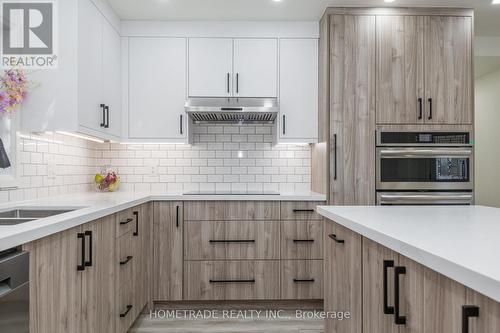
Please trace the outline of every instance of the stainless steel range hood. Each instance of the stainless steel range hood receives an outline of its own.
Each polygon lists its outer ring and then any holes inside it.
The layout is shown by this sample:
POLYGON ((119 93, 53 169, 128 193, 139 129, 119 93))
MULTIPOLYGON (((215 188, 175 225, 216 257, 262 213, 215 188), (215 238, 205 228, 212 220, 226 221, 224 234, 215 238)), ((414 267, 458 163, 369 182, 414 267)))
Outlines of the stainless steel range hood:
POLYGON ((276 98, 192 98, 187 101, 185 105, 186 111, 194 123, 248 123, 269 124, 274 122, 277 116, 279 109, 276 98))

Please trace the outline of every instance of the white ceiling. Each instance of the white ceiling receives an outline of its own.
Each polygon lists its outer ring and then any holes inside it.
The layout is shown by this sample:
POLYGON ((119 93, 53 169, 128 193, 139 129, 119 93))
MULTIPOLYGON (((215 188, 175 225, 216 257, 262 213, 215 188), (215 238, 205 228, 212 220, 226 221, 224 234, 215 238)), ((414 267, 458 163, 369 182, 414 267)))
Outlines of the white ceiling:
MULTIPOLYGON (((324 10, 328 6, 390 6, 381 0, 282 0, 278 2, 271 0, 107 0, 121 18, 127 20, 244 20, 284 20, 288 21, 307 20, 319 20, 324 10)), ((500 5, 492 5, 490 0, 396 0, 391 6, 451 6, 472 8, 476 9, 476 35, 487 36, 500 36, 500 5)))

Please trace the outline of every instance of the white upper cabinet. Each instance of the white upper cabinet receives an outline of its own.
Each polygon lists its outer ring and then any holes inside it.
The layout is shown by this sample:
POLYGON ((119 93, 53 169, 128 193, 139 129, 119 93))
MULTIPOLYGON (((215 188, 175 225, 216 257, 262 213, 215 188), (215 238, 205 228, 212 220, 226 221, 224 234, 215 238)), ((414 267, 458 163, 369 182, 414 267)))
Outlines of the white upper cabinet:
POLYGON ((186 118, 184 110, 186 95, 186 38, 129 38, 129 104, 128 127, 130 139, 149 139, 154 140, 158 139, 171 140, 175 142, 182 142, 186 137, 186 118))
POLYGON ((289 142, 314 143, 318 141, 318 39, 280 39, 280 106, 279 129, 279 141, 283 143, 289 142))
POLYGON ((243 97, 277 97, 278 55, 278 44, 276 39, 234 39, 234 61, 233 88, 234 96, 243 97))
POLYGON ((58 27, 57 31, 58 37, 58 67, 50 70, 37 70, 30 73, 29 78, 37 85, 30 92, 21 112, 22 121, 21 126, 23 130, 35 132, 56 131, 77 132, 106 139, 118 140, 121 136, 121 39, 115 27, 119 27, 118 17, 111 17, 110 11, 101 11, 92 0, 67 0, 59 2, 57 14, 58 27), (106 18, 102 13, 109 13, 106 18))
POLYGON ((223 97, 232 95, 232 55, 233 43, 232 39, 216 38, 189 38, 189 96, 196 97, 223 97))
POLYGON ((226 97, 230 96, 241 97, 277 97, 278 54, 277 39, 257 39, 253 38, 239 39, 217 38, 189 38, 189 97, 226 97))

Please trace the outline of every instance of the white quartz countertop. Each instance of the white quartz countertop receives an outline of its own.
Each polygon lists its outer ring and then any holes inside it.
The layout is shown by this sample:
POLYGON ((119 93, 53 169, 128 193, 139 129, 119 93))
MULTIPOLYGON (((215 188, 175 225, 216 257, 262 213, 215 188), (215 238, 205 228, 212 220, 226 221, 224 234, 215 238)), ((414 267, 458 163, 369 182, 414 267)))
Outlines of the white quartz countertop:
POLYGON ((388 206, 321 206, 317 208, 319 214, 355 232, 411 259, 495 300, 500 302, 500 209, 481 206, 388 206))
POLYGON ((71 194, 35 200, 19 202, 11 202, 0 205, 0 212, 20 208, 31 208, 74 209, 74 211, 13 226, 0 226, 0 251, 20 245, 88 222, 150 201, 205 201, 209 200, 234 201, 326 201, 326 196, 312 192, 302 193, 285 193, 278 195, 183 195, 178 193, 138 192, 96 193, 89 192, 87 193, 71 194))

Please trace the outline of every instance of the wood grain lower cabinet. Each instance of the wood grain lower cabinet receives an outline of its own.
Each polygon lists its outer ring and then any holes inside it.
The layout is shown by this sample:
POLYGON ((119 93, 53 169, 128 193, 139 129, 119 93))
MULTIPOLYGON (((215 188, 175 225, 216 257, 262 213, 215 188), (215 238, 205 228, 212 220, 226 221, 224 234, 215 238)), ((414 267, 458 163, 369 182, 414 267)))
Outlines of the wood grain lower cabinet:
POLYGON ((323 221, 283 221, 281 224, 281 259, 323 259, 323 221))
POLYGON ((150 221, 148 220, 147 209, 147 205, 142 205, 132 209, 132 215, 134 219, 134 228, 132 232, 132 247, 134 251, 135 260, 132 261, 133 277, 134 301, 135 308, 132 312, 134 318, 136 318, 140 313, 149 300, 148 283, 148 279, 150 275, 148 271, 148 261, 150 260, 149 247, 149 241, 150 235, 149 231, 150 221))
MULTIPOLYGON (((324 304, 326 312, 349 311, 352 319, 346 320, 325 319, 325 333, 362 333, 362 263, 361 259, 362 255, 362 239, 360 235, 329 221, 325 221, 324 230, 324 304)), ((369 332, 372 333, 386 333, 384 332, 369 332)))
POLYGON ((197 201, 195 202, 184 202, 184 209, 185 215, 184 217, 186 221, 258 221, 260 220, 275 221, 280 219, 280 201, 197 201))
POLYGON ((30 252, 30 333, 51 333, 82 332, 81 322, 82 312, 82 273, 76 269, 81 262, 81 238, 76 238, 81 232, 81 227, 77 227, 46 237, 24 245, 23 249, 30 252))
POLYGON ((495 301, 472 290, 468 288, 466 290, 466 305, 471 306, 478 307, 479 311, 479 316, 470 318, 468 321, 469 327, 469 333, 477 333, 498 332, 500 328, 500 303, 495 301))
POLYGON ((323 299, 323 260, 281 260, 281 299, 297 299, 301 300, 310 299, 323 299))
POLYGON ((185 300, 271 300, 280 298, 280 268, 279 261, 267 260, 246 260, 242 261, 185 261, 184 276, 184 292, 185 300))
POLYGON ((279 259, 280 255, 280 245, 279 241, 280 225, 280 221, 189 221, 185 223, 184 248, 184 254, 185 260, 230 260, 253 259, 279 259))
POLYGON ((184 226, 183 215, 183 202, 155 202, 153 205, 153 268, 153 300, 174 301, 183 299, 183 230, 184 226))

